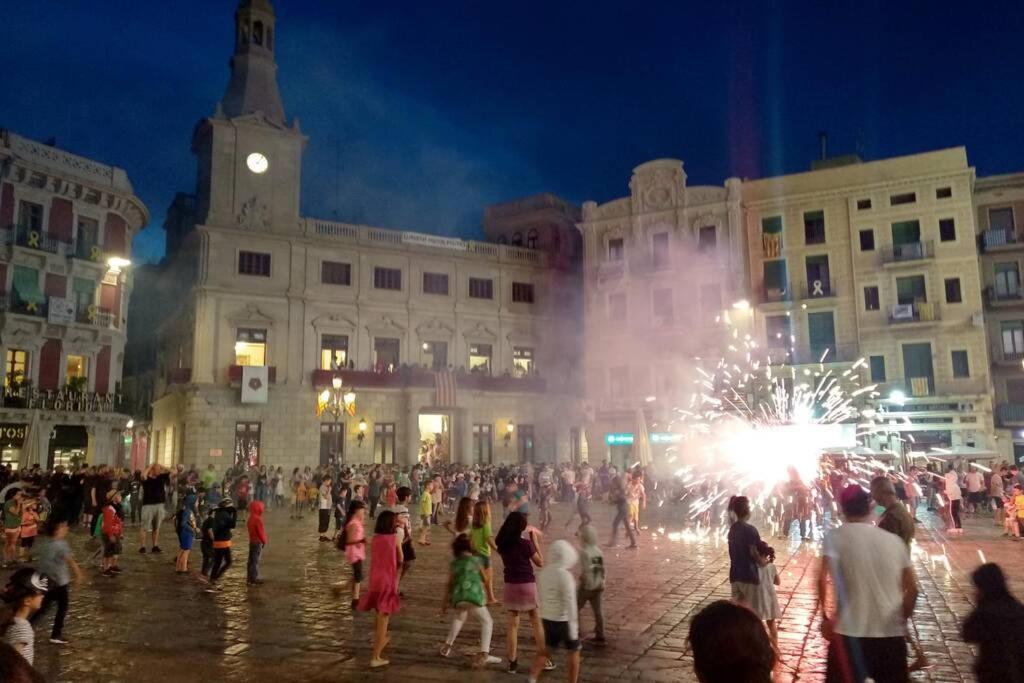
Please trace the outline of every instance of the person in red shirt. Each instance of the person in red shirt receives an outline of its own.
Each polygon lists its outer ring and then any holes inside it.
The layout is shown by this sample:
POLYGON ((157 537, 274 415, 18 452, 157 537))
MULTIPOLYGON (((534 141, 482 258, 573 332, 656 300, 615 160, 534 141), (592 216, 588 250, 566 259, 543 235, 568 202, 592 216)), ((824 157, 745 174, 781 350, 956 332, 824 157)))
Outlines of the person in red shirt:
POLYGON ((117 490, 111 490, 106 497, 106 504, 102 510, 103 559, 101 566, 101 573, 109 578, 115 576, 122 571, 118 566, 118 558, 122 551, 123 521, 120 510, 121 495, 117 490))
POLYGON ((258 585, 264 582, 259 577, 259 565, 263 548, 268 540, 262 515, 264 510, 264 503, 255 500, 251 505, 247 526, 249 537, 249 553, 247 565, 247 585, 258 585))

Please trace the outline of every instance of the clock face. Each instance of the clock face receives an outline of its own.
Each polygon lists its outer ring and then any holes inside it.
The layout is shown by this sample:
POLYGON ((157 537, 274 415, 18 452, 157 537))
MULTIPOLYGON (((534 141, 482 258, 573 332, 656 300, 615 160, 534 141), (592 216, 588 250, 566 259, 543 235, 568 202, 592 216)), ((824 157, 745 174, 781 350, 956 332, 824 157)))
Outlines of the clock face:
POLYGON ((260 174, 264 173, 267 169, 269 165, 267 157, 260 153, 254 152, 249 154, 246 161, 248 167, 253 173, 260 174))

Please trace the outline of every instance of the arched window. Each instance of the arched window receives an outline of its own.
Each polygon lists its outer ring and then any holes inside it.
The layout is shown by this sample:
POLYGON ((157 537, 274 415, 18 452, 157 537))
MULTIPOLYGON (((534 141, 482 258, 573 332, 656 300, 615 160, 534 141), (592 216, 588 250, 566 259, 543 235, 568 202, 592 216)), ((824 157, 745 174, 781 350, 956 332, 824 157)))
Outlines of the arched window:
POLYGON ((273 29, 269 26, 266 31, 266 46, 268 50, 273 50, 273 29))
POLYGON ((503 245, 508 244, 508 240, 506 236, 504 235, 499 235, 497 239, 497 243, 503 245))
POLYGON ((539 235, 538 231, 535 229, 530 229, 527 235, 526 245, 528 248, 535 249, 538 247, 539 235))
POLYGON ((252 39, 254 45, 263 45, 263 25, 261 21, 257 21, 253 23, 252 39))
POLYGON ((513 234, 511 241, 511 246, 523 246, 523 236, 519 231, 513 234))

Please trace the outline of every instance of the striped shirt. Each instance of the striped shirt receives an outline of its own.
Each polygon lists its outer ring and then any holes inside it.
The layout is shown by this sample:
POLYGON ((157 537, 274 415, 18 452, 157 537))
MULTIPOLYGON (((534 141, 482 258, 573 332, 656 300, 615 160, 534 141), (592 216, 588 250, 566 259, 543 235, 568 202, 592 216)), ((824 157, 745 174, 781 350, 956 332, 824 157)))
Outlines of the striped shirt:
POLYGON ((28 620, 15 617, 4 635, 4 642, 21 652, 30 665, 34 659, 34 632, 32 627, 28 620))

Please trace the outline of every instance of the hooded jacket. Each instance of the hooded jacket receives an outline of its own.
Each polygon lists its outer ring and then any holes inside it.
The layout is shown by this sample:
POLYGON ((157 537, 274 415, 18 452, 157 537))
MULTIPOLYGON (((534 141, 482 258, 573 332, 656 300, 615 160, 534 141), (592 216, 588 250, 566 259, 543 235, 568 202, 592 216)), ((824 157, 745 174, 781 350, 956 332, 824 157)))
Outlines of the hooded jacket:
POLYGON ((262 514, 264 510, 264 505, 261 501, 256 501, 251 504, 249 517, 247 523, 247 528, 250 540, 250 543, 259 543, 265 545, 268 541, 264 525, 262 514))
POLYGON ((542 619, 550 621, 568 622, 570 639, 578 640, 578 613, 576 595, 576 584, 570 569, 578 562, 578 553, 567 540, 558 540, 553 543, 546 553, 544 568, 536 575, 540 600, 540 610, 542 619))
POLYGON ((234 507, 223 504, 227 501, 222 501, 221 505, 214 510, 212 528, 214 544, 214 548, 227 548, 231 546, 232 532, 236 525, 236 511, 234 507))
POLYGON ((582 547, 581 560, 582 568, 580 586, 583 590, 594 591, 604 590, 605 572, 603 554, 597 544, 597 532, 591 525, 585 525, 581 530, 582 547))

